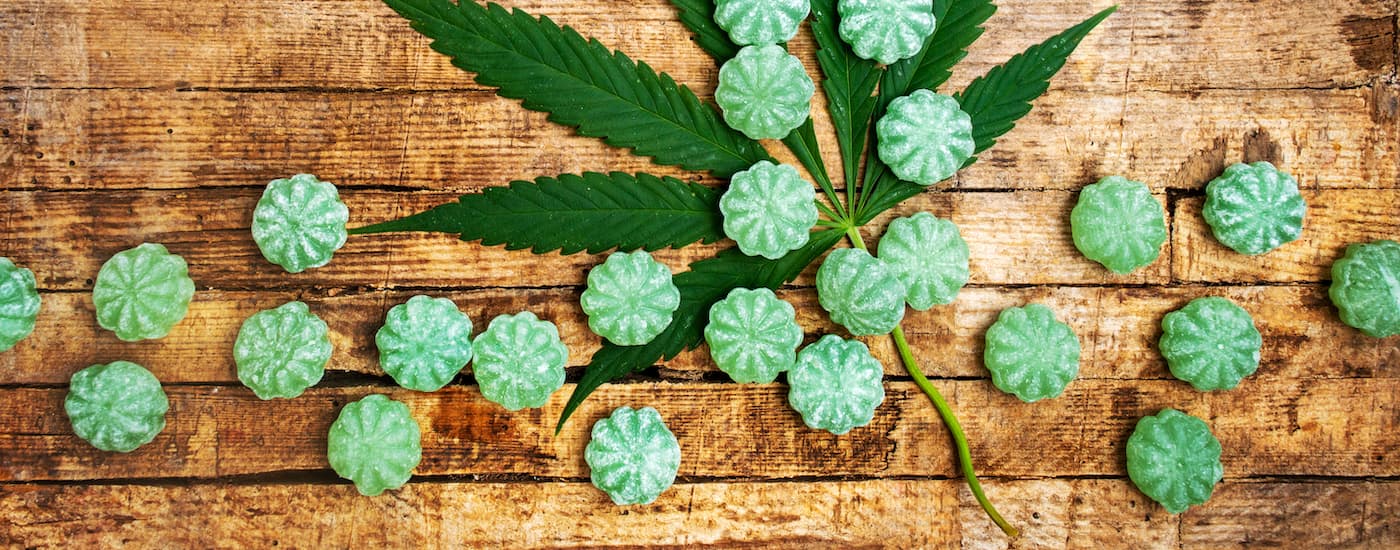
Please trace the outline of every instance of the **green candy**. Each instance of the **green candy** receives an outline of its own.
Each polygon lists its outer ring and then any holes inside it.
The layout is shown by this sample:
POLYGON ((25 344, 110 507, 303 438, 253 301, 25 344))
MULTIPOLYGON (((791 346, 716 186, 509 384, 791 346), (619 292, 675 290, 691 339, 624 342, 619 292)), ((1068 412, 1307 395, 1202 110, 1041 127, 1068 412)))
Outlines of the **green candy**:
POLYGON ((401 387, 421 391, 436 391, 451 381, 473 357, 473 347, 470 339, 472 323, 467 315, 461 312, 451 299, 418 295, 388 310, 384 326, 377 331, 375 339, 380 355, 380 365, 401 387))
POLYGON ((420 426, 412 417, 408 406, 383 395, 373 394, 346 405, 331 426, 328 435, 327 459, 338 476, 353 481, 358 491, 365 496, 375 496, 386 490, 400 488, 409 480, 422 455, 420 426))
POLYGON ((1206 423, 1200 419, 1173 409, 1164 409, 1158 415, 1141 418, 1127 443, 1127 469, 1131 480, 1145 494, 1174 514, 1182 512, 1191 506, 1205 503, 1212 494, 1215 484, 1223 479, 1223 467, 1220 459, 1222 451, 1221 445, 1206 423))
POLYGON ((735 174, 728 189, 723 194, 719 204, 723 219, 723 228, 726 235, 735 240, 744 254, 776 260, 808 243, 810 230, 818 219, 815 191, 812 184, 801 178, 796 169, 788 165, 776 165, 767 161, 761 161, 748 169, 735 174))
POLYGON ((93 300, 99 325, 114 332, 119 339, 126 341, 162 338, 187 314, 189 304, 195 291, 194 283, 188 274, 188 268, 184 258, 170 253, 162 244, 144 243, 137 247, 119 252, 103 264, 99 271, 93 290, 93 300))
POLYGON ((9 350, 33 331, 41 304, 41 299, 36 287, 36 280, 31 270, 16 266, 9 258, 0 257, 0 352, 9 350))
POLYGON ((710 352, 718 367, 738 383, 771 383, 779 373, 788 370, 796 360, 796 351, 803 338, 803 333, 795 318, 795 309, 766 288, 751 289, 736 288, 711 307, 704 333, 710 352))
POLYGON ((252 230, 253 237, 262 254, 268 261, 284 268, 287 272, 295 273, 328 264, 334 252, 346 244, 347 236, 348 208, 340 199, 336 187, 309 174, 299 174, 290 178, 273 180, 267 186, 255 209, 252 230))
POLYGON ((616 505, 650 504, 673 483, 678 472, 681 456, 679 444, 673 433, 667 428, 658 412, 650 407, 635 409, 623 406, 616 409, 609 417, 601 419, 593 425, 590 440, 585 449, 585 458, 590 470, 590 478, 594 486, 605 492, 616 505))
POLYGON ((777 45, 745 46, 721 67, 715 97, 727 124, 752 139, 782 139, 807 120, 815 87, 799 60, 777 45))
POLYGON ((1251 164, 1237 163, 1227 168, 1224 174, 1207 184, 1203 216, 1212 229, 1215 238, 1224 245, 1242 254, 1253 255, 1263 254, 1296 239, 1301 235, 1306 207, 1295 179, 1267 162, 1256 162, 1251 164))
POLYGON ((262 400, 296 397, 320 381, 333 350, 326 323, 308 309, 307 305, 297 300, 274 308, 257 312, 242 323, 235 342, 233 352, 238 378, 262 400))
POLYGON ((1167 314, 1162 321, 1163 334, 1159 342, 1159 349, 1167 361, 1172 375, 1201 391, 1226 390, 1236 387, 1243 378, 1254 373, 1260 364, 1261 336, 1248 312, 1228 299, 1219 297, 1196 298, 1179 310, 1167 314))
POLYGON ((158 379, 142 366, 124 361, 116 361, 109 364, 92 365, 77 372, 71 377, 69 391, 64 402, 64 409, 71 422, 74 433, 97 448, 106 451, 129 452, 153 440, 166 426, 165 416, 169 408, 169 403, 158 379))
POLYGON ((680 294, 667 267, 653 259, 649 253, 640 250, 635 252, 614 252, 600 265, 592 269, 587 277, 587 287, 581 297, 581 305, 588 318, 589 327, 595 333, 620 346, 632 346, 646 344, 666 329, 680 303, 680 294))
POLYGON ((925 41, 935 30, 936 22, 932 0, 837 0, 837 10, 840 16, 839 33, 841 38, 849 44, 856 55, 865 59, 872 59, 884 64, 889 64, 914 55, 922 49, 925 41))
POLYGON ((714 17, 717 24, 727 31, 731 40, 740 45, 766 45, 786 42, 794 37, 801 21, 810 13, 810 0, 716 0, 714 17))
POLYGON ((910 217, 894 219, 879 242, 878 258, 890 268, 905 288, 905 301, 916 310, 926 310, 937 304, 951 303, 969 278, 969 249, 955 224, 948 220, 938 218, 926 212, 920 212, 910 217))
POLYGON ((790 387, 788 398, 789 404, 800 413, 809 428, 826 430, 837 435, 845 434, 853 428, 868 425, 873 418, 875 409, 883 402, 885 395, 882 381, 883 371, 880 363, 872 356, 864 343, 828 334, 799 352, 796 363, 786 376, 790 387))
POLYGON ((513 315, 501 315, 492 320, 487 329, 474 342, 475 357, 473 371, 484 397, 512 411, 543 406, 552 394, 564 384, 568 350, 561 340, 556 326, 552 322, 540 320, 529 311, 513 315))
POLYGON ((949 178, 965 164, 975 151, 970 115, 961 109, 956 99, 926 90, 918 90, 912 94, 892 100, 885 115, 876 122, 877 152, 879 158, 902 180, 928 186, 949 178))
POLYGON ((985 335, 984 362, 991 374, 994 385, 1004 392, 1013 394, 1026 403, 1061 395, 1068 384, 1077 376, 1081 351, 1080 344, 1071 327, 1055 319, 1053 310, 1045 306, 1032 303, 1020 308, 1014 307, 1003 310, 985 335))
POLYGON ((841 248, 831 252, 818 269, 816 280, 819 302, 830 315, 831 320, 847 328, 853 335, 864 336, 890 333, 903 318, 905 311, 904 304, 906 293, 904 286, 889 267, 863 250, 851 248, 841 248))
POLYGON ((1368 335, 1380 338, 1400 334, 1400 243, 1390 240, 1379 240, 1368 243, 1361 243, 1349 245, 1344 256, 1332 265, 1332 284, 1328 291, 1332 301, 1339 311, 1341 319, 1348 325, 1359 329, 1368 335))
POLYGON ((1070 217, 1073 240, 1076 247, 1084 256, 1103 265, 1116 274, 1126 274, 1152 263, 1157 259, 1167 236, 1167 231, 1162 207, 1145 184, 1118 176, 1110 176, 1083 188, 1070 217))

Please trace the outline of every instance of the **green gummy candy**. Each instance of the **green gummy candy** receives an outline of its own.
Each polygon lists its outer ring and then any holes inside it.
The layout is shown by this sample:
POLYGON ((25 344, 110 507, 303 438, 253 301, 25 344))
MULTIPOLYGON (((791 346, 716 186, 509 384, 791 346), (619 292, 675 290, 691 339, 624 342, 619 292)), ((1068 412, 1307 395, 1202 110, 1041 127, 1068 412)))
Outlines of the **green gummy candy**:
POLYGON ((296 397, 320 381, 333 350, 326 323, 308 309, 307 305, 297 300, 274 308, 257 312, 244 321, 240 328, 233 349, 238 378, 261 399, 286 398, 296 397))
POLYGON ((102 265, 94 285, 93 298, 98 322, 102 327, 112 331, 123 341, 163 338, 187 313, 189 304, 195 291, 194 283, 188 274, 188 267, 184 259, 171 253, 161 244, 144 243, 136 247, 117 253, 102 265))
POLYGON ((1003 310, 985 335, 984 361, 997 388, 1026 402, 1059 396, 1078 373, 1081 350, 1079 342, 1071 327, 1055 319, 1053 311, 1046 306, 1032 303, 1022 307, 1014 307, 1003 310))
POLYGON ((776 165, 767 161, 761 161, 748 169, 735 174, 719 202, 725 234, 736 241, 741 251, 745 254, 777 259, 807 243, 811 229, 818 219, 815 191, 812 184, 801 178, 796 169, 788 165, 776 165))
POLYGON ((340 199, 336 187, 309 174, 299 174, 290 178, 273 180, 267 186, 255 209, 252 227, 253 237, 262 254, 268 261, 284 268, 287 272, 295 273, 328 264, 334 252, 346 244, 347 236, 348 209, 340 199))
POLYGON ((799 60, 777 45, 743 47, 735 57, 725 62, 721 68, 715 96, 727 124, 753 139, 782 139, 807 120, 815 87, 799 60))
POLYGON ((568 350, 561 340, 556 326, 552 322, 540 320, 531 311, 513 315, 501 315, 492 320, 487 329, 473 342, 475 354, 473 372, 484 397, 512 411, 543 406, 552 394, 564 384, 568 350))
POLYGON ((889 64, 914 55, 922 49, 925 41, 935 30, 936 22, 932 0, 837 0, 837 10, 840 16, 839 31, 841 38, 849 44, 856 55, 865 59, 872 59, 884 64, 889 64))
POLYGON ((883 371, 880 363, 870 353, 865 344, 855 340, 846 340, 834 335, 828 334, 799 352, 796 363, 786 376, 790 387, 788 398, 789 404, 802 415, 805 424, 810 428, 826 430, 837 435, 845 434, 853 428, 868 425, 873 418, 875 409, 883 402, 885 395, 882 381, 883 371))
POLYGON ((616 409, 609 417, 598 420, 592 427, 590 440, 585 449, 585 458, 590 470, 590 477, 593 484, 608 495, 616 505, 650 504, 673 483, 678 472, 681 457, 679 444, 673 433, 667 428, 658 412, 650 407, 635 409, 626 406, 616 409))
POLYGON ((816 280, 819 302, 833 321, 847 328, 852 335, 863 336, 885 334, 891 332, 903 318, 906 292, 904 286, 889 267, 863 250, 851 248, 841 248, 831 252, 818 269, 816 280))
POLYGON ((879 157, 899 179, 925 186, 934 184, 949 178, 966 163, 975 150, 970 115, 962 110, 956 99, 926 90, 918 90, 911 94, 891 101, 887 113, 876 122, 877 152, 879 157))
POLYGON ((388 310, 384 326, 377 331, 375 339, 380 355, 380 365, 401 387, 421 391, 434 391, 446 385, 463 369, 473 356, 473 346, 471 340, 472 321, 449 299, 418 295, 388 310))
POLYGON ((1328 291, 1332 301, 1339 311, 1341 319, 1347 324, 1373 337, 1386 337, 1400 333, 1400 243, 1390 240, 1379 240, 1369 243, 1360 243, 1349 245, 1344 256, 1332 265, 1332 284, 1328 291))
POLYGON ((82 369, 72 376, 64 407, 75 434, 99 449, 107 451, 129 452, 151 441, 166 426, 165 416, 169 408, 169 402, 157 378, 142 366, 124 361, 117 361, 109 364, 99 364, 82 369))
POLYGON ((714 16, 717 24, 727 31, 731 40, 740 45, 766 45, 786 42, 794 37, 801 21, 810 13, 810 0, 716 0, 714 16))
POLYGON ((926 310, 937 304, 946 304, 952 301, 969 279, 969 249, 955 224, 948 220, 938 218, 926 212, 920 212, 910 217, 894 219, 879 242, 878 256, 894 273, 906 290, 905 301, 916 310, 926 310))
POLYGON ((630 346, 646 344, 666 329, 680 303, 679 291, 672 280, 672 274, 666 266, 654 260, 649 253, 640 250, 633 252, 614 252, 601 264, 591 270, 587 277, 587 287, 581 297, 581 305, 588 318, 589 327, 595 333, 617 345, 630 346))
POLYGON ((1116 176, 1111 176, 1083 188, 1070 217, 1074 245, 1084 256, 1103 265, 1116 274, 1126 274, 1152 263, 1157 259, 1167 236, 1167 231, 1162 206, 1143 183, 1116 176))
POLYGON ((41 299, 36 287, 36 280, 31 270, 16 266, 9 258, 0 257, 0 352, 9 350, 33 331, 41 304, 41 299))
POLYGON ((1164 409, 1158 414, 1140 419, 1127 443, 1127 469, 1131 480, 1145 494, 1174 514, 1182 512, 1191 506, 1205 503, 1211 495, 1215 486, 1223 477, 1223 467, 1220 459, 1222 451, 1221 445, 1206 423, 1200 419, 1173 409, 1164 409))
POLYGON ((704 331, 711 355, 719 368, 738 383, 771 383, 780 372, 788 370, 796 360, 796 351, 803 338, 803 333, 795 318, 795 309, 766 288, 751 289, 735 288, 723 299, 715 303, 709 311, 709 321, 704 331))
POLYGON ((1295 179, 1267 162, 1256 162, 1251 164, 1237 163, 1227 168, 1224 174, 1207 184, 1203 216, 1219 242, 1240 253, 1250 255, 1262 254, 1297 239, 1301 235, 1306 207, 1295 179))
POLYGON ((408 406, 383 395, 373 394, 346 405, 331 426, 328 436, 327 459, 338 476, 353 481, 358 491, 365 496, 375 496, 386 490, 400 488, 410 479, 413 469, 419 464, 422 455, 420 425, 412 418, 408 406))
POLYGON ((1243 378, 1254 373, 1260 364, 1261 336, 1248 312, 1228 299, 1220 297, 1204 297, 1195 299, 1181 309, 1167 314, 1162 321, 1163 334, 1159 342, 1159 349, 1167 361, 1172 375, 1201 391, 1226 390, 1236 387, 1243 378))

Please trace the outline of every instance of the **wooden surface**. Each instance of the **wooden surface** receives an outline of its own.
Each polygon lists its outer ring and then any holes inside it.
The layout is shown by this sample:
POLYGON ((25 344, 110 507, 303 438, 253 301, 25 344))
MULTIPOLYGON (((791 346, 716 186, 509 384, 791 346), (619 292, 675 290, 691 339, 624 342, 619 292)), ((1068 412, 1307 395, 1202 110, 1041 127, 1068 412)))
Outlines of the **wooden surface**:
MULTIPOLYGON (((911 199, 896 214, 928 211, 957 221, 972 250, 972 283, 952 305, 909 314, 906 323, 917 356, 962 416, 989 495, 1025 536, 1010 542, 986 519, 961 481, 941 422, 904 373, 886 339, 867 339, 886 367, 888 396, 871 425, 839 437, 806 429, 785 403, 785 386, 725 384, 702 349, 597 392, 557 437, 551 431, 571 385, 540 410, 509 413, 483 400, 468 376, 438 393, 397 391, 376 365, 372 337, 387 308, 417 293, 451 296, 482 326, 494 315, 528 309, 557 322, 571 351, 571 381, 597 346, 575 301, 592 256, 535 256, 428 235, 357 237, 327 267, 292 276, 260 259, 248 231, 253 204, 266 180, 306 171, 338 184, 357 224, 395 217, 510 179, 586 170, 644 170, 706 181, 570 134, 469 80, 376 0, 200 0, 178 7, 156 0, 10 0, 0 4, 0 254, 34 269, 45 300, 37 331, 0 360, 0 546, 373 547, 720 545, 1017 548, 1395 548, 1400 536, 1400 339, 1371 339, 1341 324, 1326 295, 1330 265, 1350 242, 1400 237, 1400 91, 1395 0, 1131 0, 1087 39, 1029 117, 948 188, 911 199), (188 259, 199 290, 188 318, 163 340, 123 344, 94 324, 89 290, 102 260, 142 241, 160 241, 188 259), (1173 516, 1135 490, 1124 474, 1123 446, 1135 420, 1169 405, 1206 418, 1224 445, 1225 479, 1208 505, 1173 516), (1233 392, 1202 394, 1171 378, 1155 349, 1161 315, 1203 294, 1229 296, 1251 311, 1264 337, 1262 368, 1233 392), (1216 244, 1200 216, 1203 185, 1229 162, 1271 160, 1299 177, 1309 208, 1303 239, 1260 257, 1241 257, 1216 244), (290 299, 306 300, 330 325, 336 350, 325 382, 299 399, 261 402, 236 382, 229 350, 244 317, 290 299), (409 487, 377 498, 362 497, 330 471, 324 459, 325 431, 341 405, 370 392, 386 392, 409 403, 424 430, 425 457, 409 487), (168 427, 154 442, 128 455, 98 452, 73 436, 60 407, 69 375, 84 366, 118 359, 140 361, 165 382, 172 401, 168 427), (588 484, 582 451, 590 423, 620 404, 657 406, 683 444, 681 479, 652 506, 615 507, 588 484), (1045 302, 1078 332, 1085 351, 1080 376, 1061 398, 1028 406, 993 389, 980 362, 982 333, 1002 307, 1045 302), (1128 277, 1115 277, 1074 252, 1066 222, 1078 188, 1110 173, 1144 180, 1167 206, 1171 236, 1158 262, 1128 277)), ((556 19, 675 76, 708 98, 717 75, 664 0, 581 1, 523 0, 508 3, 556 19)), ((1110 4, 1105 1, 1006 0, 949 85, 955 90, 1004 58, 1110 4)), ((810 338, 834 329, 816 304, 810 271, 785 291, 810 338)), ((704 246, 657 254, 675 269, 718 248, 704 246)), ((825 151, 836 152, 824 111, 816 113, 825 151)), ((802 34, 792 48, 813 67, 810 36, 802 34)), ((893 213, 865 230, 873 239, 893 213)))

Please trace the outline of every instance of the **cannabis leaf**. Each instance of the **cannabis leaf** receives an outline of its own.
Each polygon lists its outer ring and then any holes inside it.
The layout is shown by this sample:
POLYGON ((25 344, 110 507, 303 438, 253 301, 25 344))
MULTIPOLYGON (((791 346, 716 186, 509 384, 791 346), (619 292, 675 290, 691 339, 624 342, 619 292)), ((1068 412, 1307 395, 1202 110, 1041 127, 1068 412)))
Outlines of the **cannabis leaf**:
POLYGON ((695 34, 695 42, 720 64, 736 55, 740 47, 731 41, 727 33, 714 22, 715 3, 711 0, 670 0, 678 8, 680 21, 695 34))
POLYGON ((857 57, 838 35, 839 23, 834 0, 811 0, 811 29, 818 46, 817 58, 824 77, 822 85, 828 99, 828 108, 836 134, 843 162, 843 171, 848 188, 855 185, 860 163, 876 102, 873 94, 883 72, 874 62, 857 57))

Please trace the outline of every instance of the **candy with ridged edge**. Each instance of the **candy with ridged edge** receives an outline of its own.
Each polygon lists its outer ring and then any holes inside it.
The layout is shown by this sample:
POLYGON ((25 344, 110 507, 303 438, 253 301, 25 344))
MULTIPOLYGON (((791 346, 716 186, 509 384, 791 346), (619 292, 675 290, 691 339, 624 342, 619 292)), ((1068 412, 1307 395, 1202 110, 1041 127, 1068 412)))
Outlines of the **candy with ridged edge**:
POLYGON ((837 9, 840 19, 838 31, 842 39, 850 44, 855 54, 863 59, 872 59, 884 64, 890 64, 918 53, 937 25, 932 0, 838 0, 837 9))
POLYGON ((114 332, 119 339, 126 341, 162 338, 187 314, 189 304, 195 292, 195 286, 188 274, 188 267, 184 259, 169 252, 162 244, 144 243, 137 247, 119 252, 101 266, 94 285, 93 298, 98 324, 114 332))
POLYGON ((1400 333, 1400 243, 1390 240, 1379 240, 1367 243, 1358 243, 1349 245, 1343 258, 1335 261, 1331 269, 1333 281, 1329 289, 1330 299, 1338 309, 1343 322, 1373 337, 1387 337, 1400 333))
POLYGON ((326 323, 313 313, 304 302, 293 301, 274 308, 257 312, 242 323, 234 344, 233 352, 239 380, 261 399, 286 398, 296 397, 321 380, 333 350, 326 323))
POLYGON ((912 216, 893 220, 879 241, 878 258, 892 270, 906 290, 905 301, 916 310, 926 310, 937 304, 946 304, 952 301, 969 279, 969 248, 954 223, 925 212, 919 212, 912 216))
POLYGON ((753 289, 735 288, 723 299, 716 302, 709 311, 709 320, 704 332, 713 359, 718 367, 738 383, 771 383, 780 372, 788 370, 796 360, 796 351, 803 338, 803 333, 795 318, 795 309, 766 288, 753 289))
POLYGON ((628 346, 646 344, 666 329, 680 303, 679 291, 672 279, 672 273, 666 266, 654 260, 648 252, 640 251, 612 253, 604 262, 591 270, 587 277, 587 287, 581 297, 581 305, 588 318, 589 327, 593 332, 617 345, 628 346))
POLYGON ((794 167, 785 164, 777 165, 767 161, 760 161, 748 169, 737 173, 733 176, 729 187, 722 196, 719 204, 723 219, 723 228, 726 235, 735 240, 743 253, 773 259, 777 259, 807 243, 811 229, 818 219, 813 185, 802 178, 794 167))
POLYGON ((626 406, 615 409, 609 417, 598 420, 592 427, 590 440, 585 449, 585 458, 590 470, 590 479, 595 486, 606 493, 616 505, 650 504, 673 483, 678 472, 681 456, 679 444, 673 433, 667 428, 658 412, 650 407, 635 409, 626 406))
POLYGON ((461 371, 472 358, 473 348, 470 338, 472 327, 470 319, 449 299, 418 295, 388 310, 384 326, 376 332, 375 340, 380 356, 380 365, 400 386, 420 391, 434 391, 446 385, 461 371))
POLYGON ((744 47, 721 67, 715 97, 726 123, 752 139, 781 139, 803 124, 809 116, 811 98, 816 87, 799 60, 777 45, 744 47))
POLYGON ((837 435, 845 434, 854 428, 866 425, 873 419, 874 411, 884 401, 883 369, 864 343, 828 334, 799 352, 796 363, 786 376, 790 387, 788 397, 789 404, 800 413, 806 425, 814 429, 826 430, 837 435))
POLYGON ((876 122, 877 146, 876 151, 880 160, 900 179, 925 186, 933 185, 950 177, 962 167, 975 151, 970 115, 961 109, 955 98, 925 90, 917 90, 909 95, 897 98, 891 102, 885 115, 876 122))
POLYGON ((539 319, 531 312, 526 311, 513 315, 501 315, 492 320, 485 331, 474 340, 473 373, 485 398, 512 411, 543 406, 552 394, 564 384, 569 351, 561 340, 556 326, 551 322, 539 319))
POLYGON ((1152 263, 1157 259, 1167 236, 1167 231, 1162 206, 1145 184, 1118 176, 1109 176, 1082 189, 1070 217, 1073 241, 1077 249, 1086 257, 1101 264, 1114 273, 1126 274, 1152 263))
POLYGON ((732 41, 740 45, 765 45, 782 43, 791 40, 797 32, 800 23, 810 13, 810 0, 716 0, 714 16, 716 23, 727 32, 732 41))
POLYGON ((1034 303, 1023 306, 1004 309, 985 335, 984 363, 991 373, 994 386, 1027 402, 1059 396, 1070 382, 1077 376, 1081 352, 1080 342, 1070 326, 1055 319, 1053 310, 1043 305, 1034 303))
POLYGON ((299 174, 290 178, 274 180, 268 184, 255 208, 252 226, 253 238, 263 256, 270 262, 283 267, 287 272, 296 273, 328 264, 334 253, 345 244, 347 237, 348 208, 340 199, 336 187, 309 174, 299 174))
POLYGON ((165 427, 169 402, 158 379, 142 366, 126 361, 116 361, 109 364, 92 365, 75 373, 70 380, 69 391, 64 402, 64 408, 76 435, 104 451, 130 452, 154 439, 165 427))
POLYGON ((816 277, 819 304, 828 312, 832 321, 845 327, 852 335, 865 336, 890 333, 904 317, 905 287, 890 268, 863 250, 851 248, 839 248, 830 253, 819 268, 816 277))
POLYGON ((1226 246, 1242 254, 1253 255, 1263 254, 1299 238, 1302 232, 1306 206, 1295 179, 1266 161, 1249 164, 1237 163, 1227 168, 1223 174, 1207 184, 1205 201, 1202 212, 1216 239, 1226 246))
POLYGON ((1222 297, 1201 297, 1193 300, 1181 309, 1168 313, 1162 320, 1163 335, 1159 341, 1159 350, 1167 361, 1172 375, 1201 391, 1226 390, 1236 387, 1243 378, 1254 373, 1259 366, 1262 341, 1261 335, 1248 312, 1230 300, 1222 297))
POLYGON ((1139 420, 1126 445, 1128 475, 1133 483, 1145 494, 1174 514, 1182 512, 1191 506, 1203 504, 1210 498, 1216 483, 1223 479, 1222 447, 1205 422, 1200 419, 1173 409, 1164 409, 1156 415, 1145 417, 1139 420))
POLYGON ((15 265, 9 258, 0 257, 0 352, 9 350, 33 331, 41 304, 41 297, 37 291, 35 278, 32 271, 15 265))
POLYGON ((373 394, 346 405, 332 424, 328 433, 327 458, 336 474, 353 482, 360 493, 367 496, 376 496, 387 490, 401 488, 409 479, 422 457, 420 425, 412 418, 408 405, 379 394, 373 394))

